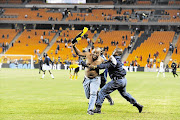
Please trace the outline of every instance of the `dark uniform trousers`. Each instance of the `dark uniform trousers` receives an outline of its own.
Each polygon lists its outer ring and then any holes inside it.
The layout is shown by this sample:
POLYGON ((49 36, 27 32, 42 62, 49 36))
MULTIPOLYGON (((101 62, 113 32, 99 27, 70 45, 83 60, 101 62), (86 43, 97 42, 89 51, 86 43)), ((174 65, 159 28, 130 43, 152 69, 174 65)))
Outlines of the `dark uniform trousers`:
POLYGON ((113 92, 113 91, 118 90, 122 97, 123 97, 132 104, 133 104, 137 103, 135 99, 128 93, 127 94, 126 89, 127 79, 124 77, 120 78, 115 78, 111 81, 106 84, 99 92, 98 94, 98 98, 96 102, 96 105, 102 105, 103 102, 106 96, 113 92))

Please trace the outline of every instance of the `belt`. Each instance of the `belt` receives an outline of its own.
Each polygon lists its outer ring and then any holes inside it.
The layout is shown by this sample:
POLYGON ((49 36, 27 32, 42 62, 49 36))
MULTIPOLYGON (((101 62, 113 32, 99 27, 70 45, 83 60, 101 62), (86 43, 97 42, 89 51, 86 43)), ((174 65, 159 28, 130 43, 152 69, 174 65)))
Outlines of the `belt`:
POLYGON ((113 80, 123 79, 125 77, 119 76, 115 76, 117 77, 113 77, 113 80))

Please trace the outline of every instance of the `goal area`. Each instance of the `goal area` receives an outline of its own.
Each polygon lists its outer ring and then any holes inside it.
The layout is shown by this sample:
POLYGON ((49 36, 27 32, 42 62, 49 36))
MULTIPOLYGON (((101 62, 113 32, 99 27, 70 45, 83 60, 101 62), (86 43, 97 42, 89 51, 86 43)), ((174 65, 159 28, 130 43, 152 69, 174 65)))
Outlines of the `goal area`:
POLYGON ((0 69, 1 67, 6 68, 11 68, 26 69, 34 69, 33 56, 34 55, 27 55, 11 54, 0 54, 0 69))

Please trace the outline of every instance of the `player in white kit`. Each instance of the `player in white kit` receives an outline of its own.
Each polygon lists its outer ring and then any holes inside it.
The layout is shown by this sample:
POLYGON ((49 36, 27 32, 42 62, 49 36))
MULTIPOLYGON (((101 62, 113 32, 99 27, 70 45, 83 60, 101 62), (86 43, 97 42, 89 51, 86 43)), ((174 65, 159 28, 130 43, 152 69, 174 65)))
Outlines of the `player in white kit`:
POLYGON ((159 70, 157 76, 158 77, 160 72, 163 73, 163 77, 165 77, 165 67, 163 66, 165 66, 163 62, 163 59, 160 63, 160 64, 159 70))

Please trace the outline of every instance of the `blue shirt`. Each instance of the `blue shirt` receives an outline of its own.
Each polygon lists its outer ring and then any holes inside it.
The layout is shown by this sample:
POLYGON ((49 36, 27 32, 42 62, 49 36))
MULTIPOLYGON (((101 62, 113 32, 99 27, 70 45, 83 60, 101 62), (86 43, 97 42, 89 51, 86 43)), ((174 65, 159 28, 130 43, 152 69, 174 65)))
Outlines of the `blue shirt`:
POLYGON ((122 66, 121 57, 119 56, 115 56, 115 58, 117 62, 117 64, 115 65, 110 61, 109 61, 105 63, 103 63, 99 65, 97 65, 97 68, 102 69, 108 69, 109 75, 112 80, 114 77, 124 77, 126 75, 126 71, 125 70, 122 66))
POLYGON ((44 64, 50 65, 49 64, 50 61, 52 63, 51 59, 47 56, 46 56, 44 62, 44 64))

